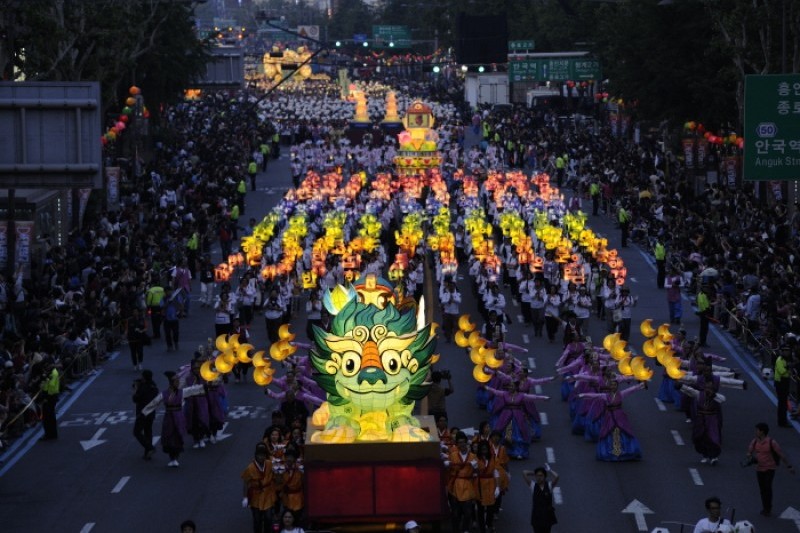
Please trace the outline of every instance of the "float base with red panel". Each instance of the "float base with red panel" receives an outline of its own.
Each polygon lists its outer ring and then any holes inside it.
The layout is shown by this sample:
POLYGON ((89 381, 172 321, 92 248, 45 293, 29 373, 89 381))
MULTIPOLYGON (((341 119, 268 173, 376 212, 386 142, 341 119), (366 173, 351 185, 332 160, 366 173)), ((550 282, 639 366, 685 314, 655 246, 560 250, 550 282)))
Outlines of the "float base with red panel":
POLYGON ((305 449, 306 511, 309 521, 317 527, 346 524, 382 524, 381 530, 386 530, 386 523, 402 523, 408 520, 438 524, 448 513, 445 485, 445 471, 440 456, 440 447, 432 417, 418 417, 421 427, 431 432, 432 440, 425 442, 392 442, 325 444, 307 443, 305 449))

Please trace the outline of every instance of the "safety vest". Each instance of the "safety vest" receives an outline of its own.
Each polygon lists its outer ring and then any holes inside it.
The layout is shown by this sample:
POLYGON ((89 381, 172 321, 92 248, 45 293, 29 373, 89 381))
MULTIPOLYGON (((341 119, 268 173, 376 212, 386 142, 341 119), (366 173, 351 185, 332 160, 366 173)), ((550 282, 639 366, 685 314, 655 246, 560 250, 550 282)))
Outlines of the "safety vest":
POLYGON ((237 192, 242 195, 246 194, 247 190, 247 187, 244 180, 240 180, 240 181, 237 187, 237 192))
POLYGON ((708 297, 704 292, 700 292, 697 297, 697 302, 698 312, 702 313, 709 309, 710 303, 708 297))
POLYGON ((152 287, 147 291, 145 299, 146 301, 146 305, 150 307, 156 307, 161 306, 165 293, 163 287, 157 285, 152 287))
POLYGON ((198 249, 199 241, 199 237, 197 232, 194 232, 187 242, 186 247, 188 250, 195 251, 198 249))
POLYGON ((230 220, 235 221, 233 222, 238 221, 240 214, 239 206, 238 205, 234 205, 230 213, 230 220))
POLYGON ((58 395, 60 391, 60 381, 59 374, 57 369, 53 368, 49 376, 46 380, 42 382, 41 388, 43 392, 49 395, 58 395))
POLYGON ((260 146, 260 150, 262 154, 266 155, 270 153, 270 146, 267 144, 266 143, 262 143, 260 146))
POLYGON ((256 162, 255 161, 251 161, 248 166, 248 173, 251 174, 256 174, 258 171, 258 166, 256 162))
POLYGON ((656 260, 659 261, 663 261, 665 258, 666 254, 665 247, 659 242, 658 241, 655 245, 654 250, 654 255, 656 260))
POLYGON ((590 186, 589 190, 590 192, 590 196, 596 196, 600 194, 600 188, 599 184, 595 183, 591 183, 590 186))
POLYGON ((272 141, 277 144, 280 140, 280 134, 276 132, 277 133, 274 133, 272 137, 272 141))
POLYGON ((618 220, 620 224, 625 223, 629 221, 630 220, 630 216, 627 211, 623 208, 620 208, 619 212, 618 213, 618 220))
POLYGON ((555 161, 555 165, 557 169, 561 169, 565 168, 566 164, 566 161, 560 156, 558 157, 557 157, 555 161))

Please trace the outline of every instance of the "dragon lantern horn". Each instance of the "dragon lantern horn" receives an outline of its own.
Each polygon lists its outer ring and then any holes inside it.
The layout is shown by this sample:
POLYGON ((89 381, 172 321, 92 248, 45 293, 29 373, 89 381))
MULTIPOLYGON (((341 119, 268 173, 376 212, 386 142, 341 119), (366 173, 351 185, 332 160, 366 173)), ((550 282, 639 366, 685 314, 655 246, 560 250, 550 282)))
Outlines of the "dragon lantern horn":
POLYGON ((337 315, 342 308, 351 300, 357 296, 355 289, 350 285, 347 287, 340 284, 323 294, 323 303, 327 311, 333 316, 337 315))
POLYGON ((423 295, 420 299, 417 311, 417 331, 424 329, 426 324, 425 313, 425 300, 423 295))

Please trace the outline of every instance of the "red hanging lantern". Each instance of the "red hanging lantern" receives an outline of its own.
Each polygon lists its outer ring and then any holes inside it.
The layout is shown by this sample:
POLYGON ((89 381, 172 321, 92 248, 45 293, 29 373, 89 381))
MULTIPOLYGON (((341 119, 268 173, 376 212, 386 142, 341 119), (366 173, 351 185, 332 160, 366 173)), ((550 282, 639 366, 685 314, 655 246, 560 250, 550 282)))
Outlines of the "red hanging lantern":
POLYGON ((136 96, 140 94, 141 94, 141 89, 134 85, 129 88, 129 94, 132 96, 136 96))

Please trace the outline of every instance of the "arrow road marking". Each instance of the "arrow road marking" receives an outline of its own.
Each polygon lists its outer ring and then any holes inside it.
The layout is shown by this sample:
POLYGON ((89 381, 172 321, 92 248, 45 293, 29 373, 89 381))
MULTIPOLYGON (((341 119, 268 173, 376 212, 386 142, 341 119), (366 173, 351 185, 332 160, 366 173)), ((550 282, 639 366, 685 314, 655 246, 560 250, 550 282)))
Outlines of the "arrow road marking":
POLYGON ((130 479, 130 476, 123 476, 111 491, 112 494, 121 492, 121 491, 126 484, 130 479))
POLYGON ((634 514, 638 531, 646 531, 648 530, 645 518, 645 514, 653 514, 653 511, 649 509, 646 505, 634 498, 621 512, 624 514, 634 514))
POLYGON ((106 442, 108 442, 99 438, 106 430, 106 428, 99 428, 90 440, 79 441, 84 451, 87 451, 106 442))
POLYGON ((226 434, 225 431, 228 425, 228 422, 225 422, 223 426, 219 431, 217 434, 216 438, 217 442, 221 441, 233 435, 232 434, 226 434))
POLYGON ((689 468, 689 471, 693 481, 695 485, 700 486, 704 485, 703 481, 698 470, 695 468, 689 468))
POLYGON ((676 445, 681 446, 685 444, 680 433, 676 430, 671 430, 671 433, 676 444, 676 445))
POLYGON ((796 527, 800 530, 800 511, 790 506, 788 507, 781 513, 780 518, 783 519, 790 520, 794 522, 796 527))

